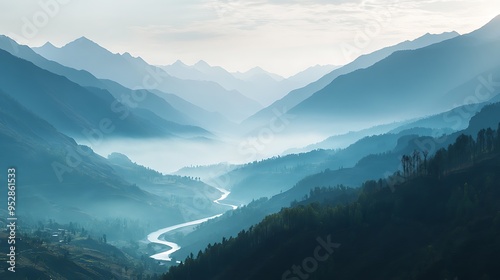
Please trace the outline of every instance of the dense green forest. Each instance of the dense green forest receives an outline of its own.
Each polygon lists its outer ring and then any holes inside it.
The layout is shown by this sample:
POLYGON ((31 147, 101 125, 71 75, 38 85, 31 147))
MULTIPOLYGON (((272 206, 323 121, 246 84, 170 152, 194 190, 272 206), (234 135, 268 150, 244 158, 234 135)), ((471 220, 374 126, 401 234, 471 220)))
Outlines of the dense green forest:
POLYGON ((291 280, 312 279, 500 279, 497 263, 500 258, 500 170, 500 125, 498 130, 487 129, 480 130, 476 138, 461 134, 452 145, 437 151, 433 157, 428 157, 425 150, 401 157, 403 169, 387 179, 365 182, 358 190, 358 201, 333 205, 330 193, 348 192, 352 190, 341 186, 334 188, 317 188, 311 191, 306 200, 267 217, 257 225, 242 231, 235 237, 225 238, 219 243, 211 244, 203 251, 189 257, 177 267, 171 267, 163 279, 167 280, 200 279, 286 279, 291 280))

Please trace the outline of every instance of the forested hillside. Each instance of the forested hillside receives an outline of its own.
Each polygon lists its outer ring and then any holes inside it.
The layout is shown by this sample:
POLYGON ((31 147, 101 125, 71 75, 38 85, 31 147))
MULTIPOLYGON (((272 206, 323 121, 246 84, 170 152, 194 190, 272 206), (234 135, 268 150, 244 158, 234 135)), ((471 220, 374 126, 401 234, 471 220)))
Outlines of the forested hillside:
POLYGON ((500 279, 500 273, 496 268, 500 253, 500 238, 497 233, 500 229, 500 172, 500 130, 485 129, 479 131, 477 139, 463 135, 447 148, 439 150, 434 157, 426 159, 419 151, 402 158, 404 169, 387 180, 365 182, 359 190, 359 197, 356 202, 333 206, 328 198, 328 192, 338 192, 340 188, 316 189, 307 199, 314 203, 299 203, 267 217, 261 222, 247 231, 241 231, 236 237, 224 238, 221 243, 210 245, 195 257, 191 256, 177 267, 172 267, 163 279, 312 279, 500 279))

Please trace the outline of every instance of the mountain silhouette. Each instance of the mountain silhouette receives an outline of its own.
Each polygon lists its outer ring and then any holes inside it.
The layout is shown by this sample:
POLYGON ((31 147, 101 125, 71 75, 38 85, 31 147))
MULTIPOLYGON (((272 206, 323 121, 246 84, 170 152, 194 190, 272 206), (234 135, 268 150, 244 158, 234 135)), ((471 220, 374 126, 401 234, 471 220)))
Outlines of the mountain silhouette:
POLYGON ((407 119, 437 113, 463 104, 464 100, 457 97, 450 96, 444 99, 448 92, 488 71, 500 65, 500 56, 498 50, 500 46, 500 37, 498 37, 500 27, 497 18, 482 28, 469 34, 457 37, 419 49, 395 52, 385 59, 367 68, 355 71, 337 78, 327 86, 289 111, 297 117, 293 125, 313 124, 316 129, 334 130, 332 124, 339 126, 353 126, 371 122, 386 123, 398 119, 407 119))
POLYGON ((0 161, 0 167, 5 170, 9 168, 17 168, 17 172, 22 176, 22 191, 18 191, 18 199, 23 202, 23 207, 19 207, 18 211, 19 215, 41 220, 50 217, 61 222, 80 221, 89 221, 96 218, 103 219, 121 217, 148 219, 152 223, 164 222, 165 217, 159 218, 164 211, 170 211, 169 219, 173 222, 182 221, 182 216, 178 209, 166 205, 159 197, 152 195, 125 181, 117 174, 104 158, 94 153, 90 148, 79 145, 71 138, 61 133, 52 125, 35 115, 9 95, 0 90, 0 152, 5 160, 0 161))
POLYGON ((238 121, 250 115, 261 108, 257 102, 234 90, 228 91, 216 83, 207 81, 184 80, 170 76, 163 70, 155 66, 150 65, 139 57, 132 57, 129 53, 119 54, 114 54, 87 38, 82 37, 55 50, 49 45, 32 49, 46 58, 72 68, 86 70, 99 78, 112 80, 132 89, 156 89, 168 93, 173 93, 194 104, 208 111, 221 113, 229 119, 238 121))
POLYGON ((62 132, 78 138, 127 137, 171 137, 177 134, 194 133, 201 135, 209 135, 209 133, 201 128, 185 126, 167 121, 144 109, 130 109, 119 102, 107 91, 100 89, 83 87, 63 77, 42 69, 27 61, 14 56, 4 50, 0 50, 0 60, 3 65, 9 65, 9 67, 0 69, 0 87, 18 102, 39 116, 48 121, 62 132))
POLYGON ((251 129, 266 124, 274 115, 274 110, 283 111, 288 111, 312 95, 326 86, 338 77, 347 74, 356 70, 366 68, 387 57, 396 51, 403 50, 417 49, 450 39, 455 37, 460 34, 454 32, 448 32, 440 34, 426 34, 412 41, 405 41, 393 46, 387 47, 379 50, 372 53, 360 56, 352 62, 325 75, 318 80, 298 89, 293 90, 284 97, 258 112, 243 122, 247 129, 251 129))
MULTIPOLYGON (((56 74, 67 77, 70 80, 81 85, 81 86, 98 88, 108 90, 117 100, 128 99, 136 99, 135 95, 141 97, 139 102, 133 102, 136 107, 149 110, 165 120, 185 125, 204 126, 211 130, 210 124, 217 123, 228 125, 229 122, 221 116, 207 112, 201 108, 191 105, 192 109, 187 112, 182 111, 189 105, 178 107, 169 103, 170 100, 166 100, 149 91, 144 91, 138 92, 123 86, 113 81, 99 79, 88 72, 83 70, 78 70, 61 65, 53 61, 48 60, 35 52, 27 46, 17 44, 15 41, 5 36, 0 35, 0 48, 16 56, 29 61, 41 68, 56 74)), ((46 46, 52 46, 49 42, 46 46)), ((179 96, 177 99, 183 100, 179 96)), ((182 102, 188 103, 186 100, 182 102)))
POLYGON ((318 79, 337 67, 330 65, 321 66, 317 65, 304 70, 286 79, 273 73, 270 73, 258 67, 249 70, 243 73, 238 72, 232 73, 219 66, 212 66, 202 60, 191 66, 184 63, 179 60, 170 65, 160 67, 165 70, 168 74, 181 79, 216 82, 228 90, 236 90, 248 97, 256 100, 260 103, 266 106, 281 98, 287 93, 292 90, 306 85, 318 79))

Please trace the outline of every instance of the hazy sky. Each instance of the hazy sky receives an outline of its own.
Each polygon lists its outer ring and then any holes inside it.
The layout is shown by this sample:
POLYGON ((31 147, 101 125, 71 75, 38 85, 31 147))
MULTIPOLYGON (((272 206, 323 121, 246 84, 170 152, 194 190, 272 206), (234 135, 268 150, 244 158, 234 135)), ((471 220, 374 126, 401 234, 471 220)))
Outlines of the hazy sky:
POLYGON ((213 65, 220 65, 231 71, 244 70, 257 66, 276 73, 287 76, 316 64, 345 64, 359 55, 408 39, 413 39, 426 33, 438 33, 454 30, 463 34, 478 28, 500 13, 500 0, 421 0, 417 1, 399 0, 272 0, 268 1, 252 0, 115 0, 41 0, 37 1, 19 0, 0 0, 0 33, 11 37, 20 43, 38 47, 48 40, 58 47, 81 36, 85 36, 114 52, 129 52, 135 56, 140 56, 152 64, 170 64, 179 59, 191 65, 201 59, 213 65))

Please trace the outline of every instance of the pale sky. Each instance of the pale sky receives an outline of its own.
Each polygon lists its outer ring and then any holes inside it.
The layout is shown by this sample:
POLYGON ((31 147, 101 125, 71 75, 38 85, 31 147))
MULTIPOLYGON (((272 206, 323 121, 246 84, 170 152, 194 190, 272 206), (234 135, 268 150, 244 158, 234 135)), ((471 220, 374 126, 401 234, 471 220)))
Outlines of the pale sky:
POLYGON ((500 0, 421 0, 417 1, 403 0, 245 0, 112 0, 0 0, 0 34, 7 35, 20 43, 32 46, 39 46, 50 40, 55 46, 61 46, 81 36, 85 36, 113 52, 128 52, 135 56, 140 56, 150 63, 160 65, 170 64, 179 59, 190 65, 202 59, 213 65, 219 65, 231 71, 244 71, 257 66, 286 77, 315 64, 345 64, 362 54, 409 39, 414 39, 426 33, 439 33, 454 30, 462 34, 475 30, 500 13, 500 0))

